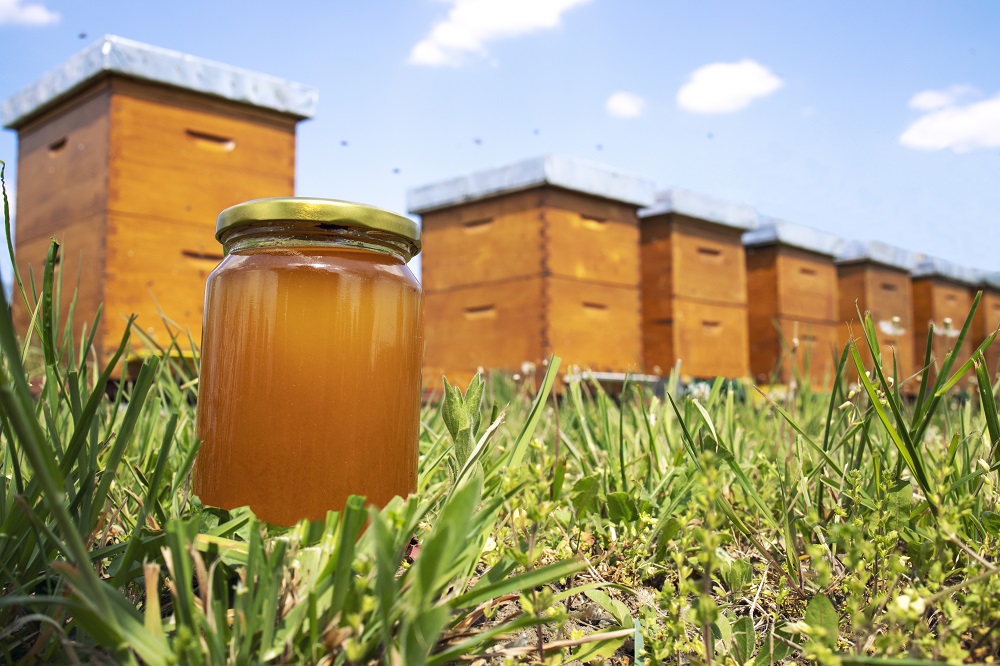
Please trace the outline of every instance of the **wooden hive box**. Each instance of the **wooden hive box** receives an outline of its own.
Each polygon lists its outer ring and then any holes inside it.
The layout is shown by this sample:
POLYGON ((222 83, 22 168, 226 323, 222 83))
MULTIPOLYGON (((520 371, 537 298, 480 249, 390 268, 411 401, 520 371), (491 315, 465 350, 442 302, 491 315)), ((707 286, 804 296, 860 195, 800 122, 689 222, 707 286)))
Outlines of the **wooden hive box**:
POLYGON ((839 309, 837 275, 834 259, 844 241, 836 236, 804 226, 781 220, 763 220, 759 228, 743 235, 747 265, 750 368, 754 380, 760 383, 790 383, 793 379, 809 381, 814 388, 826 388, 832 385, 838 353, 838 331, 839 309))
MULTIPOLYGON (((295 124, 314 113, 316 91, 281 80, 109 35, 6 102, 3 108, 3 125, 18 130, 18 201, 16 259, 25 280, 30 269, 39 277, 51 238, 59 240, 64 314, 74 288, 79 289, 74 319, 78 329, 92 323, 100 303, 105 305, 95 344, 100 358, 107 360, 118 346, 129 314, 138 314, 136 325, 158 345, 168 347, 171 329, 178 334, 181 356, 192 352, 190 341, 200 345, 205 278, 223 256, 214 236, 215 219, 222 209, 248 199, 294 194, 295 124)), ((15 321, 24 333, 29 314, 22 303, 14 303, 15 321)), ((144 352, 143 342, 133 335, 132 352, 144 352)))
POLYGON ((685 190, 674 190, 660 194, 654 206, 641 210, 642 314, 643 353, 646 369, 659 375, 677 366, 684 378, 745 377, 749 371, 746 261, 741 239, 743 233, 757 225, 757 214, 751 207, 716 200, 685 190))
POLYGON ((646 181, 596 164, 559 156, 548 156, 410 190, 407 209, 422 216, 422 274, 425 314, 425 381, 436 386, 442 374, 463 384, 480 368, 517 372, 526 364, 539 368, 553 352, 563 358, 563 367, 622 372, 639 369, 641 362, 637 208, 653 200, 653 186, 646 181))
MULTIPOLYGON (((934 333, 932 342, 930 367, 931 373, 930 382, 936 377, 936 371, 948 351, 954 348, 954 343, 971 310, 974 293, 979 283, 979 275, 975 271, 938 258, 924 255, 919 258, 913 272, 913 312, 915 339, 914 367, 918 370, 922 369, 926 358, 928 334, 933 324, 934 333)), ((971 330, 960 347, 954 370, 969 358, 974 348, 973 343, 974 336, 971 330)))
MULTIPOLYGON (((979 288, 983 293, 976 315, 974 323, 972 344, 976 348, 988 337, 1000 327, 1000 272, 983 274, 979 288)), ((1000 372, 1000 340, 996 340, 984 353, 990 377, 995 382, 1000 372)))
MULTIPOLYGON (((897 373, 893 380, 900 383, 909 378, 917 371, 914 362, 913 290, 911 272, 915 263, 915 255, 903 249, 877 242, 863 243, 855 241, 846 244, 836 258, 839 294, 840 341, 841 347, 854 338, 868 369, 871 370, 872 358, 864 337, 864 328, 858 316, 858 309, 863 314, 870 311, 880 344, 883 371, 887 377, 893 376, 894 361, 897 373)), ((852 381, 858 380, 855 364, 849 357, 845 369, 847 378, 852 381)), ((919 383, 911 380, 904 387, 915 390, 919 383)))

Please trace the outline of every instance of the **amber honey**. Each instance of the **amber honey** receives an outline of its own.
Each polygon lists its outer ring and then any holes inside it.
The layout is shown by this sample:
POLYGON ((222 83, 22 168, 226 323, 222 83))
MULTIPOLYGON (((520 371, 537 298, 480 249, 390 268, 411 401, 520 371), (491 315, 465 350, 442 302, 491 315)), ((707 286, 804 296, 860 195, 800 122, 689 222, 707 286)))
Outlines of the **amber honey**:
POLYGON ((362 495, 379 507, 395 496, 413 492, 416 486, 422 332, 420 286, 405 265, 406 256, 379 250, 381 246, 339 242, 338 233, 312 230, 300 246, 294 238, 268 243, 269 232, 243 248, 237 246, 209 277, 207 282, 197 431, 202 443, 195 469, 194 490, 205 504, 230 508, 248 504, 261 520, 286 525, 303 518, 322 519, 328 510, 340 510, 350 494, 362 495))

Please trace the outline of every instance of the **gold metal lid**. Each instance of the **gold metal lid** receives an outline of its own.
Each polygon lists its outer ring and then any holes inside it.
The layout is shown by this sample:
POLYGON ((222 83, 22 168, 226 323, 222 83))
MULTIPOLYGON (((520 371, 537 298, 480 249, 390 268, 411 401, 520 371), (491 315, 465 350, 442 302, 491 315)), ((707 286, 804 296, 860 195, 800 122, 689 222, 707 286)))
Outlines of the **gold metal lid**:
POLYGON ((272 222, 300 222, 307 226, 329 225, 384 232, 398 237, 412 247, 412 255, 419 253, 421 246, 419 226, 409 218, 374 206, 339 200, 301 197, 280 197, 251 200, 230 207, 222 211, 217 218, 216 237, 220 242, 227 233, 236 229, 272 222))

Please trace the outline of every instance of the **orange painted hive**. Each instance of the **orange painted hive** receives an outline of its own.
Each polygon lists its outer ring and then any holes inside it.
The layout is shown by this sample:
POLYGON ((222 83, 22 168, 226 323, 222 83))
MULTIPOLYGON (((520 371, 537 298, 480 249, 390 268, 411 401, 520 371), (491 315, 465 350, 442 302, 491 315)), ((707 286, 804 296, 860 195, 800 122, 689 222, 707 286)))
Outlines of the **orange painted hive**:
MULTIPOLYGON (((982 280, 979 286, 983 293, 974 324, 972 344, 977 347, 989 336, 1000 327, 1000 273, 990 273, 982 276, 982 280)), ((1000 373, 1000 340, 993 343, 984 353, 986 358, 987 366, 991 379, 995 382, 1000 373)))
POLYGON ((835 257, 843 243, 839 237, 801 225, 772 219, 763 222, 757 230, 748 232, 743 236, 747 264, 750 367, 754 381, 762 384, 810 381, 813 387, 822 388, 832 385, 839 350, 838 340, 839 306, 835 257))
MULTIPOLYGON (((914 361, 913 289, 911 273, 916 257, 904 249, 877 242, 851 242, 846 244, 836 259, 839 291, 840 341, 841 347, 853 338, 856 342, 866 365, 866 370, 871 370, 872 359, 864 336, 864 329, 857 312, 870 313, 879 339, 883 370, 887 377, 893 376, 894 363, 896 370, 895 381, 900 384, 915 373, 914 361)), ((856 364, 849 358, 845 368, 847 376, 852 382, 857 380, 856 364)), ((919 382, 911 381, 902 385, 914 390, 919 382)))
MULTIPOLYGON (((979 283, 979 275, 975 271, 935 257, 921 256, 913 271, 913 313, 915 336, 915 348, 914 365, 918 370, 924 367, 928 344, 928 334, 932 326, 934 331, 931 346, 930 365, 932 381, 945 356, 954 346, 958 335, 970 312, 975 291, 979 283)), ((955 368, 967 360, 974 349, 973 341, 976 336, 970 331, 958 353, 955 368)))
MULTIPOLYGON (((215 218, 225 207, 252 198, 293 195, 296 122, 313 115, 317 96, 312 88, 116 37, 105 37, 3 104, 3 124, 18 131, 18 201, 16 258, 25 281, 30 267, 39 281, 51 237, 61 242, 59 270, 63 284, 64 313, 74 289, 79 289, 74 319, 77 330, 92 322, 100 303, 105 305, 95 344, 101 359, 108 359, 119 344, 127 317, 135 312, 141 330, 165 348, 171 340, 162 316, 169 317, 183 355, 200 342, 205 278, 223 256, 214 237, 215 218)), ((30 313, 15 301, 15 320, 22 335, 30 313)), ((144 346, 133 339, 133 353, 144 346)))
POLYGON ((641 221, 642 303, 642 336, 645 367, 658 375, 677 367, 684 378, 744 377, 749 372, 746 261, 740 236, 757 225, 757 213, 750 207, 716 200, 684 190, 673 190, 661 194, 654 205, 639 212, 641 221))
POLYGON ((640 277, 638 208, 653 201, 653 187, 648 181, 613 171, 605 166, 559 156, 550 156, 410 190, 407 209, 422 216, 422 274, 425 314, 424 383, 438 385, 442 374, 463 384, 480 368, 519 372, 525 363, 539 368, 552 352, 562 357, 565 369, 575 365, 588 370, 623 372, 641 368, 639 281, 640 277))

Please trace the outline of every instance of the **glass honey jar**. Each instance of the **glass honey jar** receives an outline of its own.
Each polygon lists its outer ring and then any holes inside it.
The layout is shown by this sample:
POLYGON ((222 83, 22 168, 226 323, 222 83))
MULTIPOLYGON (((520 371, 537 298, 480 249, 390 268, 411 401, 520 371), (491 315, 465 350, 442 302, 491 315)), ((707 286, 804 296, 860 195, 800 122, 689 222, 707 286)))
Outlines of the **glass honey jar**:
POLYGON ((207 278, 196 431, 202 443, 194 471, 194 491, 205 504, 229 509, 247 504, 261 520, 288 526, 301 519, 323 519, 328 510, 341 510, 350 494, 362 495, 377 506, 415 491, 423 342, 421 287, 405 264, 420 251, 420 228, 408 218, 370 206, 335 200, 304 198, 273 198, 245 202, 224 210, 218 217, 216 236, 228 255, 207 278))

